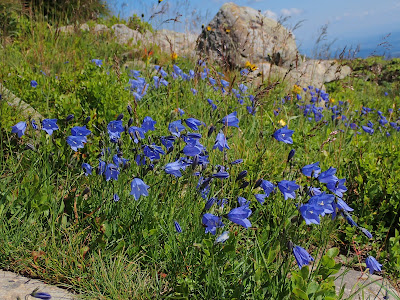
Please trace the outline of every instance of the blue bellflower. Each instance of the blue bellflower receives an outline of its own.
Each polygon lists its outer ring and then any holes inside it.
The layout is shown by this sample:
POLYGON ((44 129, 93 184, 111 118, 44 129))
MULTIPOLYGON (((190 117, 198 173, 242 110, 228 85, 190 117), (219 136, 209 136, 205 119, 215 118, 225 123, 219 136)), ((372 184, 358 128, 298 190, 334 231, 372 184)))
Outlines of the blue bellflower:
POLYGON ((105 175, 106 181, 109 181, 111 179, 118 180, 119 171, 116 165, 110 163, 109 165, 108 163, 105 169, 105 175))
POLYGON ((58 130, 59 128, 57 124, 57 119, 44 119, 42 122, 42 130, 46 131, 47 134, 52 135, 52 134, 54 130, 58 130))
POLYGON ((92 173, 92 166, 91 168, 90 164, 86 163, 82 163, 82 168, 85 172, 85 176, 91 175, 92 173))
POLYGON ((299 269, 302 269, 303 266, 307 265, 312 261, 314 261, 314 259, 305 249, 297 245, 293 247, 293 253, 295 257, 297 263, 299 267, 299 269))
POLYGON ((12 133, 17 133, 19 139, 20 138, 25 134, 25 129, 26 131, 27 126, 26 122, 20 121, 22 122, 17 123, 16 125, 12 126, 12 133))
POLYGON ((326 186, 330 191, 339 197, 343 197, 343 193, 347 191, 347 187, 344 184, 346 180, 347 179, 338 179, 340 180, 333 181, 329 181, 326 186))
POLYGON ((237 113, 236 111, 224 117, 221 121, 225 126, 229 126, 238 127, 239 119, 237 117, 237 113))
POLYGON ((181 123, 181 120, 176 120, 178 121, 171 122, 168 127, 168 129, 171 133, 173 135, 180 137, 180 132, 186 129, 181 123))
POLYGON ((225 171, 221 171, 212 175, 213 178, 224 179, 228 178, 229 177, 229 173, 225 171))
POLYGON ((43 300, 47 300, 52 298, 53 297, 49 294, 44 292, 37 292, 37 289, 36 289, 29 295, 35 298, 41 299, 43 300))
POLYGON ((331 167, 329 169, 325 171, 320 174, 319 174, 318 178, 319 182, 324 183, 333 182, 331 181, 335 182, 339 179, 335 176, 334 176, 336 172, 336 169, 331 167))
POLYGON ((67 137, 66 140, 68 144, 71 148, 72 150, 77 151, 78 151, 78 148, 84 148, 84 144, 88 141, 87 140, 85 136, 72 136, 74 135, 67 137))
POLYGON ((268 196, 267 194, 256 194, 254 195, 257 201, 261 204, 263 204, 265 202, 265 198, 269 197, 268 196))
POLYGON ((269 197, 270 193, 273 192, 276 186, 272 183, 271 182, 266 180, 262 180, 261 184, 260 185, 266 195, 266 197, 269 197))
POLYGON ((222 218, 209 213, 207 213, 203 215, 202 219, 202 223, 205 228, 205 233, 210 233, 214 235, 216 234, 217 227, 218 228, 225 226, 224 225, 221 220, 222 218))
POLYGON ((139 140, 145 138, 145 130, 142 128, 137 127, 135 126, 131 126, 130 128, 129 126, 128 132, 131 138, 131 140, 132 138, 135 144, 139 143, 139 140))
POLYGON ((115 143, 117 142, 117 141, 120 137, 120 135, 124 130, 121 119, 116 121, 111 121, 107 126, 108 133, 111 141, 115 143))
POLYGON ((144 183, 142 179, 136 178, 134 178, 131 183, 131 190, 130 195, 133 195, 136 201, 137 200, 143 195, 144 196, 148 196, 148 192, 147 189, 150 188, 149 186, 144 183))
POLYGON ((286 200, 289 198, 295 199, 295 190, 296 190, 300 187, 293 181, 283 180, 278 183, 278 187, 281 192, 284 196, 285 201, 286 200))
POLYGON ((103 175, 103 174, 105 171, 106 167, 106 163, 103 161, 99 159, 99 164, 97 168, 97 174, 99 175, 103 175))
POLYGON ((320 220, 319 216, 324 212, 324 209, 321 207, 315 206, 309 203, 303 205, 301 205, 300 210, 299 208, 301 214, 305 221, 307 225, 314 224, 320 224, 320 220))
POLYGON ((229 149, 230 149, 227 143, 226 137, 225 136, 221 130, 217 135, 215 143, 213 147, 213 149, 215 149, 217 148, 222 152, 224 148, 229 149))
POLYGON ((369 270, 370 274, 373 274, 375 271, 380 272, 381 272, 382 263, 381 265, 374 257, 370 256, 366 259, 366 265, 369 270))
POLYGON ((187 126, 193 130, 197 131, 198 130, 200 129, 197 127, 203 124, 201 121, 194 118, 189 118, 184 120, 187 126))
POLYGON ((234 223, 235 223, 244 227, 247 228, 251 227, 251 223, 247 218, 253 213, 249 207, 248 209, 248 205, 244 205, 233 209, 227 214, 227 218, 234 223))
POLYGON ((363 125, 362 128, 365 132, 371 135, 374 133, 374 129, 370 127, 366 126, 363 125))
POLYGON ((91 132, 91 131, 86 128, 86 126, 81 127, 77 126, 76 126, 72 128, 71 129, 71 135, 76 136, 86 136, 92 133, 91 132))
POLYGON ((310 198, 308 204, 313 206, 315 208, 319 208, 323 210, 323 212, 318 214, 322 216, 326 215, 324 214, 329 214, 334 212, 333 204, 335 197, 334 195, 323 192, 323 193, 314 196, 310 198))
POLYGON ((182 167, 182 164, 180 160, 177 160, 177 161, 170 163, 169 163, 164 167, 164 171, 168 174, 174 175, 176 177, 181 177, 182 175, 181 171, 180 171, 182 167))
POLYGON ((154 144, 150 145, 146 145, 143 150, 144 155, 150 159, 152 162, 155 158, 156 160, 160 159, 160 155, 164 155, 165 153, 160 146, 158 146, 154 144))
POLYGON ((321 168, 319 166, 319 162, 315 162, 317 163, 310 164, 303 167, 302 170, 301 170, 304 175, 309 177, 313 176, 313 177, 317 178, 319 173, 321 172, 321 168))
POLYGON ((38 127, 35 120, 33 118, 31 121, 31 125, 34 130, 37 130, 38 128, 38 127))
POLYGON ((278 141, 285 142, 283 143, 289 144, 293 144, 293 141, 291 137, 294 132, 293 130, 289 130, 286 125, 285 127, 279 129, 274 132, 273 137, 278 141))
POLYGON ((142 124, 141 128, 146 132, 150 130, 154 131, 155 129, 154 124, 158 123, 151 118, 152 117, 146 116, 143 121, 142 124))
POLYGON ((120 196, 119 198, 118 194, 115 193, 113 196, 113 200, 114 202, 118 202, 120 200, 120 196))

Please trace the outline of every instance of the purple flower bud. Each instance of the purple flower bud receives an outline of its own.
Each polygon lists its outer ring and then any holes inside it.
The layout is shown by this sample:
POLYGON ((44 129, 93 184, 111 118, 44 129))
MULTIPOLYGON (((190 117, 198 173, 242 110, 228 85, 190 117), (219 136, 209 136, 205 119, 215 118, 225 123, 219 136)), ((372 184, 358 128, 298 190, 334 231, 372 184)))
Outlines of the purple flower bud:
POLYGON ((129 114, 132 115, 133 111, 131 105, 127 105, 127 109, 129 114))
POLYGON ((174 221, 174 225, 177 233, 181 233, 182 231, 182 230, 179 223, 176 221, 174 221))
POLYGON ((247 170, 243 170, 245 171, 241 171, 238 175, 236 179, 236 181, 238 181, 242 179, 247 176, 248 172, 247 170))
POLYGON ((295 154, 295 150, 293 149, 291 149, 288 156, 287 162, 288 162, 293 158, 295 154))
POLYGON ((73 114, 69 114, 66 118, 66 122, 68 122, 74 119, 74 115, 73 114))

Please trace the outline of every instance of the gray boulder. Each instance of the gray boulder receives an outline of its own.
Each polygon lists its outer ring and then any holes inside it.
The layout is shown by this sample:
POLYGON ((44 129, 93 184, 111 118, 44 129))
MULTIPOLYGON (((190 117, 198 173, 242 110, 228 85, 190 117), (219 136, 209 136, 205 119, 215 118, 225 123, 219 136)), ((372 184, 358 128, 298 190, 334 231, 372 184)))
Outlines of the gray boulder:
POLYGON ((85 23, 81 25, 80 28, 81 31, 90 31, 90 29, 88 24, 85 23))
POLYGON ((102 24, 96 24, 94 28, 93 27, 93 32, 97 34, 105 33, 106 32, 110 31, 110 30, 106 25, 102 24))
POLYGON ((174 52, 180 56, 195 56, 195 47, 198 36, 192 33, 187 33, 177 32, 169 30, 164 29, 155 32, 152 36, 149 36, 148 41, 149 42, 156 44, 160 47, 162 51, 171 53, 174 52))
POLYGON ((66 25, 68 26, 63 26, 58 28, 57 31, 65 33, 73 33, 75 31, 74 26, 75 25, 66 25))
POLYGON ((117 42, 120 44, 126 44, 130 42, 134 43, 135 44, 136 43, 143 38, 141 33, 138 31, 131 29, 125 25, 123 24, 116 24, 112 26, 112 29, 117 42))
POLYGON ((227 3, 222 6, 217 14, 209 24, 203 30, 199 38, 198 51, 205 52, 213 58, 219 60, 223 63, 229 63, 230 66, 243 66, 247 60, 253 63, 271 62, 277 65, 287 67, 294 63, 298 57, 298 53, 294 35, 280 24, 274 20, 263 16, 259 11, 248 7, 242 7, 232 3, 227 3))
POLYGON ((258 71, 263 73, 263 79, 273 78, 282 80, 284 77, 290 86, 296 84, 302 87, 306 87, 310 85, 321 89, 325 89, 324 84, 333 81, 342 79, 351 74, 351 68, 347 66, 343 66, 334 60, 309 60, 301 63, 297 68, 293 67, 292 69, 277 66, 270 63, 262 63, 258 65, 259 69, 258 71))

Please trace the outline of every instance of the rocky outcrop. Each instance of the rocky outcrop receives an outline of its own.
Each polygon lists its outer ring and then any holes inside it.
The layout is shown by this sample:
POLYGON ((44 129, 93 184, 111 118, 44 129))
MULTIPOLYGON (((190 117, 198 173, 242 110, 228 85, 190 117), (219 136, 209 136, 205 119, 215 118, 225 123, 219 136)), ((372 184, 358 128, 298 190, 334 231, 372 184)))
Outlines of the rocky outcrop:
POLYGON ((117 42, 117 43, 122 44, 126 44, 130 42, 131 43, 136 44, 139 40, 143 40, 143 36, 142 35, 139 31, 135 30, 132 29, 123 24, 116 24, 111 27, 111 29, 112 29, 117 42))
POLYGON ((106 25, 102 24, 96 24, 93 29, 93 32, 97 34, 101 34, 107 32, 111 31, 110 30, 106 25))
POLYGON ((308 60, 301 64, 296 70, 299 74, 301 76, 307 75, 311 80, 319 80, 324 83, 342 79, 351 74, 351 68, 348 66, 340 65, 337 61, 333 60, 308 60))
POLYGON ((253 63, 271 62, 277 65, 286 67, 295 62, 298 57, 298 53, 295 41, 294 35, 280 24, 274 20, 263 16, 259 11, 248 7, 241 7, 233 3, 227 3, 222 6, 217 14, 209 24, 203 30, 201 34, 197 50, 201 52, 205 51, 210 56, 232 66, 243 66, 246 61, 253 63))
POLYGON ((334 60, 307 60, 309 61, 302 62, 298 68, 286 68, 277 66, 270 63, 263 63, 258 65, 259 69, 258 71, 263 73, 264 78, 274 78, 274 80, 278 80, 284 77, 286 81, 288 81, 290 85, 296 84, 302 87, 306 87, 310 85, 323 89, 325 89, 324 84, 336 80, 343 79, 351 73, 351 68, 340 64, 334 60))
POLYGON ((169 30, 164 29, 158 31, 152 36, 147 40, 156 44, 160 47, 162 51, 167 52, 174 52, 181 56, 185 55, 186 56, 195 56, 195 47, 198 36, 192 33, 186 33, 176 32, 169 30))

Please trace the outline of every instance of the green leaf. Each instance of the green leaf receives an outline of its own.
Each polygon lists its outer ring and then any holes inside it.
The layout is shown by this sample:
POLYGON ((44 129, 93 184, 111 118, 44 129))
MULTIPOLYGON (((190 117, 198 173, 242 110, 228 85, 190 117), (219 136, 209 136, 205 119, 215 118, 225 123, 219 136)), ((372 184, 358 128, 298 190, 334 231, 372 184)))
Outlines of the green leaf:
POLYGON ((300 275, 296 273, 292 273, 292 277, 291 278, 293 285, 297 288, 304 288, 305 286, 304 280, 303 279, 300 275))
POLYGON ((203 247, 203 251, 206 256, 210 256, 210 251, 208 249, 204 248, 203 247))
POLYGON ((203 239, 203 241, 202 241, 204 245, 208 248, 211 248, 213 244, 213 242, 209 239, 203 239))
POLYGON ((331 268, 335 266, 335 261, 330 257, 326 255, 325 254, 322 258, 322 262, 323 266, 328 267, 326 268, 331 268))
POLYGON ((335 247, 336 248, 332 248, 327 251, 326 255, 330 257, 331 258, 332 258, 336 257, 339 253, 339 249, 335 247))
POLYGON ((300 271, 301 277, 304 278, 302 279, 306 281, 308 279, 309 273, 309 267, 306 265, 305 267, 304 265, 300 271))
POLYGON ((318 290, 320 286, 319 285, 317 282, 313 281, 308 284, 307 291, 308 296, 310 296, 310 297, 315 294, 318 290))
POLYGON ((300 299, 307 300, 309 299, 307 295, 304 291, 297 288, 294 288, 293 291, 292 291, 294 295, 295 295, 300 299))
POLYGON ((274 247, 270 248, 268 252, 267 263, 270 264, 276 259, 277 254, 280 250, 280 245, 278 244, 274 247))

